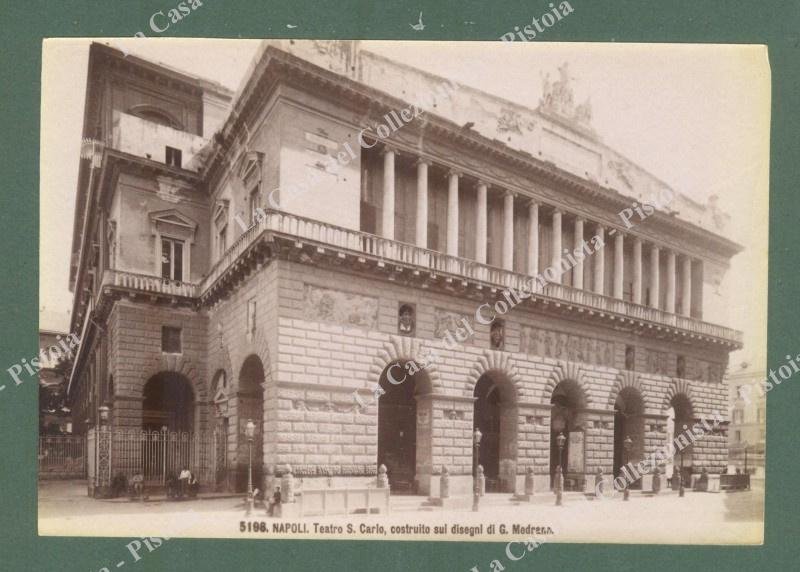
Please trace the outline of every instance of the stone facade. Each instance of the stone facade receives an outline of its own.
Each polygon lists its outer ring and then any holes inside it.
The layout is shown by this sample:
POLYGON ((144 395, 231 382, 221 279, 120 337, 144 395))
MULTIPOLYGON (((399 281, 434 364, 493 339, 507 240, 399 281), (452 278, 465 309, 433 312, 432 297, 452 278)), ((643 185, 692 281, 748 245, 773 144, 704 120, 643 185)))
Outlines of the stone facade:
MULTIPOLYGON (((253 486, 270 491, 289 467, 304 488, 374 484, 379 465, 387 464, 392 489, 437 496, 442 468, 449 472, 451 494, 469 494, 476 463, 484 465, 489 490, 521 493, 527 468, 533 469, 536 490, 548 489, 557 464, 564 465, 570 486, 579 487, 601 468, 607 475, 658 450, 686 426, 725 410, 727 393, 722 380, 730 350, 740 345, 738 333, 700 319, 712 309, 703 298, 738 247, 698 224, 659 214, 636 235, 614 228, 616 211, 628 203, 618 191, 575 180, 552 164, 517 154, 510 140, 467 140, 444 119, 431 114, 424 126, 409 124, 390 141, 363 146, 363 109, 387 110, 399 102, 365 89, 338 60, 360 61, 368 72, 380 61, 343 43, 333 50, 314 44, 311 57, 267 45, 232 112, 213 140, 198 141, 203 123, 192 114, 192 129, 175 137, 193 154, 192 165, 161 165, 135 153, 162 141, 118 146, 125 133, 86 133, 103 140, 104 153, 93 143, 81 169, 118 173, 79 194, 79 200, 99 192, 99 213, 85 203, 90 232, 76 239, 76 321, 86 332, 69 391, 88 426, 99 423, 98 406, 108 404, 112 431, 151 429, 190 434, 194 449, 174 460, 204 471, 207 487, 244 490, 252 460, 253 486), (583 239, 592 228, 619 234, 555 282, 514 300, 519 287, 583 239), (340 142, 359 150, 342 170, 333 170, 323 161, 340 142), (597 196, 590 203, 575 190, 580 183, 597 196), (560 432, 569 437, 562 454, 553 443, 560 432), (653 243, 645 273, 642 240, 653 243), (271 190, 280 186, 280 210, 273 209, 271 190), (337 65, 315 67, 316 57, 332 57, 337 65), (317 82, 329 82, 337 89, 323 96, 317 82), (313 174, 314 184, 298 191, 294 186, 313 174), (475 428, 484 434, 476 458, 475 428), (625 436, 633 438, 630 450, 622 451, 625 436)), ((686 471, 725 471, 726 422, 684 452, 686 471)), ((185 107, 193 112, 210 91, 217 102, 231 96, 199 79, 172 75, 172 89, 189 94, 185 107)), ((541 130, 546 116, 522 123, 506 112, 500 131, 541 130)), ((149 454, 130 446, 112 455, 134 472, 149 454)), ((152 110, 133 121, 140 137, 168 137, 179 121, 149 131, 136 122, 153 120, 152 110)), ((88 114, 138 113, 142 104, 106 110, 90 88, 88 114)), ((98 54, 90 63, 90 77, 100 84, 104 73, 98 54)), ((119 56, 100 46, 94 51, 116 62, 119 56)), ((150 472, 165 475, 168 467, 157 461, 150 472)), ((578 130, 600 151, 593 134, 578 130)), ((114 66, 144 65, 130 58, 114 66)), ((615 173, 625 167, 615 155, 615 173)), ((635 182, 649 175, 636 170, 635 182)))

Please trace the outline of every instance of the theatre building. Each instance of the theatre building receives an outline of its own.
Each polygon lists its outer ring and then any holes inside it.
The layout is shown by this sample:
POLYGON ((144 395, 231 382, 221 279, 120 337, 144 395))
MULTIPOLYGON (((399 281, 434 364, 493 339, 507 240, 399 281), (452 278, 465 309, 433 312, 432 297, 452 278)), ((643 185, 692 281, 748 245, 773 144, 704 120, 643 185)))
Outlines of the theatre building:
MULTIPOLYGON (((469 494, 474 463, 483 466, 488 492, 518 493, 530 467, 538 490, 547 491, 560 461, 568 489, 582 489, 599 471, 614 475, 626 461, 638 461, 714 410, 726 411, 727 389, 722 382, 730 351, 741 347, 741 333, 723 326, 727 303, 725 277, 730 260, 739 250, 713 197, 702 204, 682 194, 607 146, 592 126, 590 104, 576 102, 566 64, 543 79, 541 100, 526 107, 385 58, 354 42, 328 41, 264 42, 235 95, 220 85, 95 44, 91 46, 70 282, 75 296, 72 328, 83 340, 68 384, 76 431, 88 439, 90 491, 104 495, 114 478, 141 472, 150 483, 161 483, 186 463, 209 490, 244 490, 251 449, 255 486, 267 489, 290 468, 302 489, 374 486, 379 466, 385 465, 392 494, 437 495, 442 469, 450 474, 451 494, 469 494), (507 289, 523 290, 533 283, 544 285, 517 303, 507 289)), ((724 471, 728 460, 726 422, 683 451, 684 474, 724 471)))

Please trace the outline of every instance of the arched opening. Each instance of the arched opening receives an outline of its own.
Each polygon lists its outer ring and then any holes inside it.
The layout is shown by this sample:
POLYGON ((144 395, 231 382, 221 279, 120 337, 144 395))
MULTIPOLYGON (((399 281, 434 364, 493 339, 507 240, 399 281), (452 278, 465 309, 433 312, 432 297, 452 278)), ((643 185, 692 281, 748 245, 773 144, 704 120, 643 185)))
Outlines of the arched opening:
MULTIPOLYGON (((148 482, 164 482, 177 475, 183 468, 192 466, 192 433, 195 423, 195 400, 191 383, 182 375, 172 372, 161 372, 150 378, 144 386, 142 408, 142 429, 147 432, 138 444, 138 457, 141 462, 136 467, 148 482)), ((124 449, 120 453, 121 461, 127 457, 132 460, 130 453, 124 449)), ((137 445, 131 444, 135 450, 137 445)))
MULTIPOLYGON (((644 451, 644 401, 639 391, 629 386, 618 393, 614 408, 614 438, 613 461, 613 474, 615 478, 620 475, 622 467, 629 463, 638 463, 642 458, 644 451), (630 450, 625 450, 625 442, 626 438, 630 438, 630 450)), ((630 486, 634 489, 641 488, 641 481, 639 479, 630 486)))
POLYGON ((514 492, 516 473, 516 396, 513 386, 504 374, 496 372, 486 372, 479 378, 474 390, 473 433, 476 428, 480 431, 481 435, 477 459, 473 442, 473 471, 478 464, 483 466, 487 492, 514 492))
POLYGON ((181 125, 173 116, 164 110, 150 105, 143 104, 131 107, 128 111, 129 114, 136 116, 147 121, 166 126, 175 129, 182 129, 181 125))
POLYGON ((238 401, 238 453, 235 489, 239 492, 244 492, 247 488, 250 459, 252 454, 252 477, 253 487, 264 490, 263 477, 263 416, 264 412, 263 387, 265 380, 265 374, 262 362, 258 356, 253 354, 247 357, 244 361, 239 374, 238 401), (252 443, 248 442, 246 431, 248 421, 252 421, 256 427, 252 443))
POLYGON ((675 455, 673 459, 674 468, 678 468, 685 486, 689 486, 691 481, 693 458, 693 441, 689 437, 694 419, 693 408, 690 400, 686 395, 681 393, 674 396, 670 402, 670 407, 674 413, 673 431, 671 436, 675 449, 675 455))
POLYGON ((585 408, 585 400, 579 384, 573 380, 563 380, 554 389, 551 398, 550 463, 550 484, 552 489, 555 483, 556 468, 561 464, 565 483, 565 487, 569 488, 573 482, 577 483, 581 480, 584 469, 582 421, 580 411, 585 408), (557 437, 562 433, 566 438, 563 448, 559 448, 557 437), (574 473, 574 478, 569 478, 570 473, 574 473), (570 455, 570 448, 574 449, 570 455))
POLYGON ((192 432, 194 425, 195 406, 193 390, 189 381, 181 375, 173 372, 162 372, 150 378, 143 389, 142 424, 143 430, 158 431, 165 429, 170 432, 192 432))
POLYGON ((227 415, 227 400, 226 396, 227 388, 227 375, 224 369, 220 369, 213 375, 211 387, 211 394, 215 417, 213 437, 215 461, 215 484, 219 487, 224 486, 228 478, 228 449, 229 419, 227 415))
POLYGON ((418 399, 431 393, 430 383, 425 371, 415 371, 414 362, 396 361, 385 368, 379 380, 380 387, 384 392, 378 399, 378 439, 377 464, 386 466, 391 492, 398 494, 416 494, 420 492, 419 475, 424 469, 429 471, 430 459, 430 416, 429 405, 421 404, 418 412, 418 399))

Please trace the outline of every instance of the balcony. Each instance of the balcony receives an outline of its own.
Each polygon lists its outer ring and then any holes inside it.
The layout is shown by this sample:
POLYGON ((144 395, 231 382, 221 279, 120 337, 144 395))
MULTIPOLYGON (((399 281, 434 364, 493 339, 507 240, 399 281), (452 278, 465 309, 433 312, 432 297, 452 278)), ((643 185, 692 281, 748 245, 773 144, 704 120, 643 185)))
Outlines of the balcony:
POLYGON ((197 135, 156 123, 123 112, 113 112, 112 148, 130 154, 160 162, 166 163, 166 148, 170 147, 181 151, 181 168, 193 171, 197 171, 200 162, 197 156, 208 141, 197 135))
MULTIPOLYGON (((370 259, 380 266, 390 264, 448 282, 470 283, 480 288, 530 290, 532 277, 476 262, 365 233, 270 209, 259 220, 243 233, 212 268, 200 284, 173 281, 158 277, 106 269, 103 278, 101 292, 107 287, 174 297, 207 299, 230 272, 236 272, 251 249, 263 239, 282 239, 297 247, 311 246, 320 251, 335 252, 339 258, 370 259)), ((741 346, 742 333, 733 329, 564 285, 549 283, 542 290, 533 292, 532 299, 555 308, 565 307, 583 316, 609 320, 618 324, 631 326, 637 323, 639 329, 676 330, 688 334, 688 338, 703 337, 732 346, 741 346)))
POLYGON ((159 277, 109 269, 104 271, 100 289, 101 293, 108 287, 137 292, 141 292, 174 297, 195 298, 198 294, 198 288, 196 284, 166 279, 159 277))
MULTIPOLYGON (((214 266, 199 288, 201 295, 207 293, 219 280, 260 237, 267 234, 288 239, 296 244, 307 243, 323 250, 336 250, 340 255, 374 259, 384 266, 388 262, 449 280, 474 283, 492 288, 523 290, 530 289, 531 277, 484 264, 361 232, 282 212, 270 210, 258 222, 249 228, 214 266)), ((555 306, 568 306, 585 315, 607 317, 620 323, 639 323, 644 328, 681 330, 693 336, 703 336, 735 346, 742 344, 742 333, 733 329, 579 289, 551 283, 533 294, 535 298, 555 306)))

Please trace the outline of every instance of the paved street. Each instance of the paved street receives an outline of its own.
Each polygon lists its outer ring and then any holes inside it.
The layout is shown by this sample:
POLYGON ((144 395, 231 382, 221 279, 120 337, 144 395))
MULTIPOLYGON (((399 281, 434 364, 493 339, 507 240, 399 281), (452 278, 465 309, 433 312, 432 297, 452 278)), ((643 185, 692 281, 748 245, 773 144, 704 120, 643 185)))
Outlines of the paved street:
POLYGON ((580 495, 568 495, 562 508, 554 506, 552 494, 541 494, 530 504, 513 504, 507 495, 491 495, 483 499, 480 511, 435 509, 423 511, 408 511, 409 497, 393 497, 393 511, 387 515, 351 515, 347 517, 310 517, 300 520, 280 520, 267 517, 264 509, 257 509, 249 521, 265 521, 269 532, 243 533, 238 530, 245 514, 243 500, 235 498, 219 498, 177 502, 156 501, 152 502, 105 501, 86 498, 84 483, 59 482, 40 485, 39 514, 39 530, 41 535, 156 536, 188 537, 271 538, 281 537, 358 538, 362 527, 370 527, 372 537, 393 540, 470 539, 469 534, 443 537, 432 533, 414 534, 392 534, 391 527, 402 525, 446 526, 449 534, 452 525, 471 527, 484 526, 472 537, 490 541, 506 542, 516 537, 511 535, 513 525, 534 525, 552 529, 552 533, 542 538, 554 542, 594 542, 695 544, 760 543, 763 535, 763 490, 726 493, 696 493, 688 491, 683 499, 670 492, 653 498, 634 494, 628 503, 620 499, 587 501, 580 495), (298 524, 301 533, 276 532, 273 523, 298 524), (330 525, 330 532, 314 534, 314 523, 321 526, 330 525), (495 534, 488 533, 487 526, 497 524, 495 534), (507 534, 500 534, 500 525, 506 525, 507 534))

